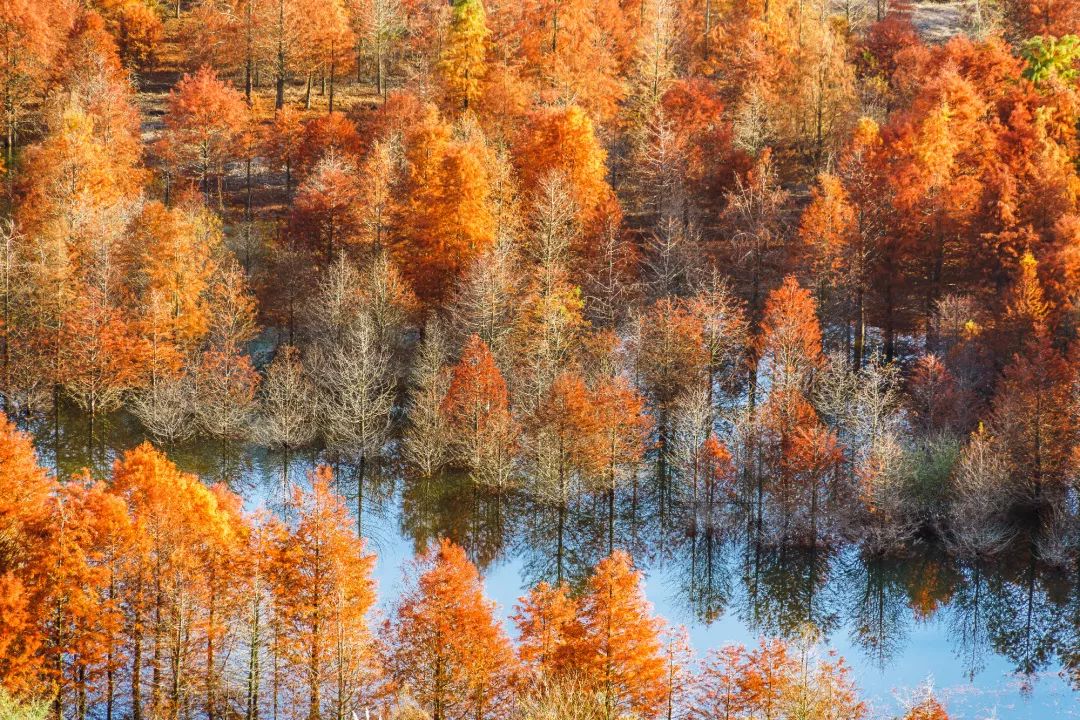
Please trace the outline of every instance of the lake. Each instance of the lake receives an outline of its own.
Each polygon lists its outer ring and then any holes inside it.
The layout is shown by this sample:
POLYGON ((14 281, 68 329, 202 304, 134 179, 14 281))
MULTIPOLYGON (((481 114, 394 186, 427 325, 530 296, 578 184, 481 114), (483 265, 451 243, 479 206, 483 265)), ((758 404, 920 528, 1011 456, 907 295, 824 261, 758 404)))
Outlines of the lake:
MULTIPOLYGON (((948 706, 951 717, 963 720, 1080 717, 1080 620, 1080 587, 1076 575, 1041 567, 1023 545, 985 565, 959 564, 928 542, 916 543, 904 557, 882 560, 864 557, 857 547, 812 548, 799 550, 767 548, 754 541, 753 527, 734 514, 709 531, 700 530, 645 477, 618 497, 614 544, 631 552, 646 576, 646 590, 658 613, 671 623, 685 625, 697 655, 729 643, 754 644, 761 636, 791 636, 810 626, 852 666, 854 679, 878 718, 900 713, 903 699, 928 680, 948 706)), ((338 465, 340 488, 354 514, 361 496, 360 530, 376 555, 381 613, 388 611, 400 590, 402 572, 418 548, 444 535, 462 544, 484 573, 487 591, 508 625, 517 598, 535 582, 561 577, 576 585, 608 550, 607 500, 585 496, 560 514, 517 494, 498 496, 479 490, 464 478, 409 479, 389 460, 358 484, 351 466, 338 465)), ((279 503, 286 468, 291 482, 303 482, 306 471, 322 460, 310 452, 287 459, 258 447, 223 446, 215 442, 195 441, 166 450, 178 465, 211 481, 224 478, 254 508, 264 504, 288 513, 279 503)), ((31 424, 43 463, 57 465, 62 475, 89 464, 102 477, 115 454, 141 441, 137 422, 122 416, 108 420, 90 458, 85 420, 72 413, 61 417, 59 432, 47 420, 31 424)))

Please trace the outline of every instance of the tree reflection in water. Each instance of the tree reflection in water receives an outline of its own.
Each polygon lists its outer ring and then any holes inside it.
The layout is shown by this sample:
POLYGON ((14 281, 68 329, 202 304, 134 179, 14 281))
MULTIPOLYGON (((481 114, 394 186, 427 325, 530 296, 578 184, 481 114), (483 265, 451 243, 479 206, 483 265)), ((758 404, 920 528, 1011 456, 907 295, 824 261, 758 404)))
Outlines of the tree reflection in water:
MULTIPOLYGON (((756 523, 747 504, 703 508, 668 476, 661 482, 641 477, 621 490, 616 499, 615 546, 630 551, 639 565, 668 582, 676 600, 675 613, 701 627, 731 615, 750 633, 795 638, 810 625, 828 641, 844 638, 863 651, 862 661, 884 671, 907 647, 918 623, 937 623, 969 679, 977 677, 993 654, 1006 659, 1028 689, 1042 672, 1060 672, 1080 692, 1080 588, 1075 571, 1067 573, 1042 566, 1035 557, 1036 538, 1020 539, 1011 551, 981 563, 957 561, 926 539, 898 557, 872 557, 853 544, 774 547, 758 538, 756 523)), ((607 493, 582 494, 563 506, 539 503, 522 491, 491 492, 477 486, 464 476, 410 477, 393 461, 366 464, 363 478, 350 460, 310 450, 285 457, 260 447, 193 440, 164 448, 179 466, 212 482, 223 482, 246 497, 250 506, 264 505, 286 514, 287 483, 305 482, 306 472, 320 462, 334 465, 342 493, 376 548, 405 543, 413 553, 444 536, 462 544, 482 571, 510 562, 520 566, 520 588, 561 580, 578 589, 594 564, 607 553, 609 512, 607 493)), ((71 410, 27 428, 35 434, 43 461, 65 476, 85 466, 103 478, 118 453, 144 440, 137 422, 122 414, 97 419, 94 443, 88 446, 87 420, 71 410)))

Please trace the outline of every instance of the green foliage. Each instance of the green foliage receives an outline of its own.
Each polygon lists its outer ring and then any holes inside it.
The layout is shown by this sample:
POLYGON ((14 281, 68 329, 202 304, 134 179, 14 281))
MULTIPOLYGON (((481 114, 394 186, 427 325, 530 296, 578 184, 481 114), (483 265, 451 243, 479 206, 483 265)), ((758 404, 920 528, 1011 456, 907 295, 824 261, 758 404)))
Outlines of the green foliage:
POLYGON ((8 693, 4 688, 0 685, 0 720, 45 720, 48 714, 49 707, 46 701, 40 700, 20 701, 8 693))
POLYGON ((1022 75, 1038 86, 1055 77, 1065 81, 1072 81, 1076 79, 1078 71, 1077 62, 1080 58, 1080 39, 1075 35, 1067 35, 1060 38, 1036 36, 1025 42, 1021 49, 1021 55, 1028 64, 1022 75))
POLYGON ((951 475, 959 459, 963 444, 960 439, 950 433, 941 433, 925 439, 907 451, 906 465, 909 469, 910 494, 920 515, 926 519, 941 513, 946 506, 951 475))

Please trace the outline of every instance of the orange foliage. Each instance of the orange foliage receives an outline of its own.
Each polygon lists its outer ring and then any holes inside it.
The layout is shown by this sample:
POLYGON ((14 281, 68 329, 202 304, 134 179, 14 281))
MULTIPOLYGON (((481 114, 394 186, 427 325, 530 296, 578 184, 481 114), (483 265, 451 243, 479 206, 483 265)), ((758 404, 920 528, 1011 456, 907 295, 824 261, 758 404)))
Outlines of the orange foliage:
POLYGON ((675 400, 684 389, 698 383, 704 376, 709 359, 702 320, 690 311, 683 303, 671 298, 662 298, 639 320, 640 336, 637 340, 637 367, 643 387, 657 405, 664 407, 675 400))
POLYGON ((768 360, 769 365, 767 369, 775 386, 781 388, 793 383, 797 384, 803 381, 808 373, 821 366, 824 361, 821 329, 816 312, 816 303, 808 290, 802 288, 794 276, 788 275, 780 287, 770 293, 766 299, 757 346, 759 357, 768 360))
POLYGON ((211 68, 204 66, 194 75, 185 75, 170 93, 165 123, 167 129, 166 142, 179 161, 181 167, 200 181, 204 195, 209 198, 211 193, 210 180, 216 176, 218 183, 219 204, 225 163, 239 155, 237 142, 247 120, 247 107, 241 94, 219 79, 211 68))
POLYGON ((1004 442, 1016 493, 1023 501, 1039 506, 1049 501, 1063 490, 1069 467, 1071 450, 1078 442, 1078 429, 1071 415, 1074 405, 1072 390, 1078 366, 1054 348, 1046 335, 1039 335, 1029 340, 1005 369, 994 396, 991 426, 1004 442))
POLYGON ((0 538, 4 538, 0 545, 0 684, 13 693, 37 694, 44 689, 41 682, 45 661, 40 652, 44 640, 41 613, 47 611, 49 588, 46 578, 49 567, 48 556, 55 530, 49 509, 54 486, 52 479, 38 464, 30 439, 3 417, 0 421, 0 538))
POLYGON ((295 488, 290 503, 297 513, 297 520, 287 528, 280 528, 272 548, 272 569, 275 597, 275 621, 281 636, 283 658, 288 675, 288 696, 294 698, 294 717, 318 718, 356 706, 357 698, 340 696, 343 675, 351 684, 369 679, 373 669, 374 644, 366 625, 366 614, 375 602, 374 584, 370 576, 376 558, 367 553, 352 529, 353 524, 341 500, 331 489, 332 473, 323 465, 311 474, 312 487, 310 492, 295 488))
POLYGON ((582 655, 584 630, 578 618, 578 603, 570 597, 565 584, 554 587, 545 582, 541 582, 520 599, 513 618, 518 630, 518 655, 522 663, 541 679, 572 675, 586 659, 582 655))
POLYGON ((403 198, 395 210, 390 246, 392 255, 405 278, 421 300, 430 304, 445 298, 452 284, 472 261, 486 250, 494 240, 495 226, 489 202, 490 189, 488 175, 480 156, 485 150, 473 143, 454 141, 433 110, 429 110, 423 124, 411 134, 406 153, 406 170, 399 197, 403 198))
POLYGON ((571 105, 564 108, 554 108, 537 111, 530 116, 518 140, 514 157, 520 175, 523 192, 527 195, 540 193, 541 183, 553 172, 562 174, 575 205, 578 219, 588 235, 599 232, 602 220, 607 216, 619 217, 618 203, 607 181, 606 152, 597 140, 590 117, 579 106, 571 105))
POLYGON ((603 123, 616 116, 619 102, 627 92, 626 76, 632 65, 640 32, 639 13, 632 3, 623 4, 615 0, 584 2, 580 0, 544 0, 507 9, 506 17, 496 17, 502 24, 495 34, 501 43, 519 45, 523 76, 538 88, 544 101, 553 105, 568 101, 584 103, 591 114, 603 123))
POLYGON ((361 189, 358 182, 358 168, 347 156, 339 156, 332 148, 314 167, 301 183, 295 198, 291 223, 294 230, 313 255, 319 255, 325 263, 333 262, 337 255, 357 240, 361 226, 360 207, 361 189))
POLYGON ((207 212, 193 207, 167 208, 159 202, 150 202, 144 206, 136 224, 136 231, 131 241, 133 253, 142 254, 141 263, 147 282, 143 289, 146 335, 156 344, 162 341, 173 344, 181 354, 196 345, 208 332, 210 311, 206 292, 216 264, 214 256, 220 251, 220 237, 217 232, 216 220, 207 212))
MULTIPOLYGON (((327 155, 332 153, 346 161, 357 161, 361 154, 362 142, 353 123, 344 115, 338 112, 332 112, 309 121, 304 125, 302 137, 296 156, 295 168, 298 175, 304 176, 320 163, 327 155)), ((280 110, 275 118, 275 124, 287 128, 287 137, 292 137, 294 131, 294 115, 290 110, 280 110)), ((286 143, 280 150, 282 159, 291 158, 291 143, 286 143)), ((283 141, 275 140, 278 144, 283 141)))
POLYGON ((494 616, 493 604, 485 598, 479 573, 460 547, 446 539, 417 557, 415 575, 400 601, 386 631, 389 646, 388 671, 397 685, 409 687, 414 698, 435 720, 468 717, 484 720, 497 717, 507 709, 518 670, 511 644, 494 616))
POLYGON ((453 370, 450 384, 440 408, 462 448, 462 459, 472 470, 477 471, 499 457, 509 457, 514 447, 517 431, 509 410, 506 384, 488 347, 476 334, 467 339, 460 361, 453 370))
POLYGON ((560 481, 565 483, 567 473, 577 472, 587 477, 599 473, 604 466, 604 446, 598 432, 597 415, 591 395, 582 378, 576 374, 564 373, 555 379, 536 412, 535 419, 539 432, 549 435, 558 449, 557 463, 560 469, 560 481))
POLYGON ((651 604, 645 599, 641 573, 633 568, 630 557, 624 551, 616 551, 597 565, 587 583, 587 589, 581 601, 581 622, 584 629, 583 645, 587 650, 582 669, 585 679, 602 698, 607 715, 612 717, 625 712, 652 718, 659 714, 666 702, 669 689, 666 682, 668 669, 663 640, 663 622, 653 616, 651 604))
POLYGON ((949 720, 949 716, 944 707, 938 700, 929 694, 927 697, 909 709, 907 713, 904 715, 903 720, 949 720))

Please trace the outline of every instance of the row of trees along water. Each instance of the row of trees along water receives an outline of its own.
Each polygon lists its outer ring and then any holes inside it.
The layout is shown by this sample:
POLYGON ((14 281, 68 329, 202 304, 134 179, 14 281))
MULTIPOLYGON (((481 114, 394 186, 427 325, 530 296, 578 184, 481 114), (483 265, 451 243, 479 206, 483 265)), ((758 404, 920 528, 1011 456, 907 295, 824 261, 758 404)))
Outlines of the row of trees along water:
MULTIPOLYGON (((862 718, 868 716, 843 660, 818 650, 815 633, 808 625, 798 641, 762 641, 759 647, 725 646, 696 662, 683 632, 653 614, 629 555, 619 550, 601 560, 573 594, 566 584, 540 583, 519 600, 512 617, 517 637, 513 643, 484 595, 480 574, 460 547, 448 541, 430 544, 406 569, 405 589, 385 618, 374 618, 373 556, 367 551, 339 497, 332 491, 329 467, 314 470, 309 490, 294 489, 289 519, 241 509, 241 499, 220 484, 208 487, 146 443, 118 458, 106 484, 83 474, 59 483, 38 466, 29 438, 6 422, 0 432, 0 706, 13 718, 307 718, 391 717, 396 718, 582 718, 862 718), (7 693, 39 700, 14 705, 7 693)), ((947 718, 933 696, 918 695, 905 717, 911 720, 947 718)))

